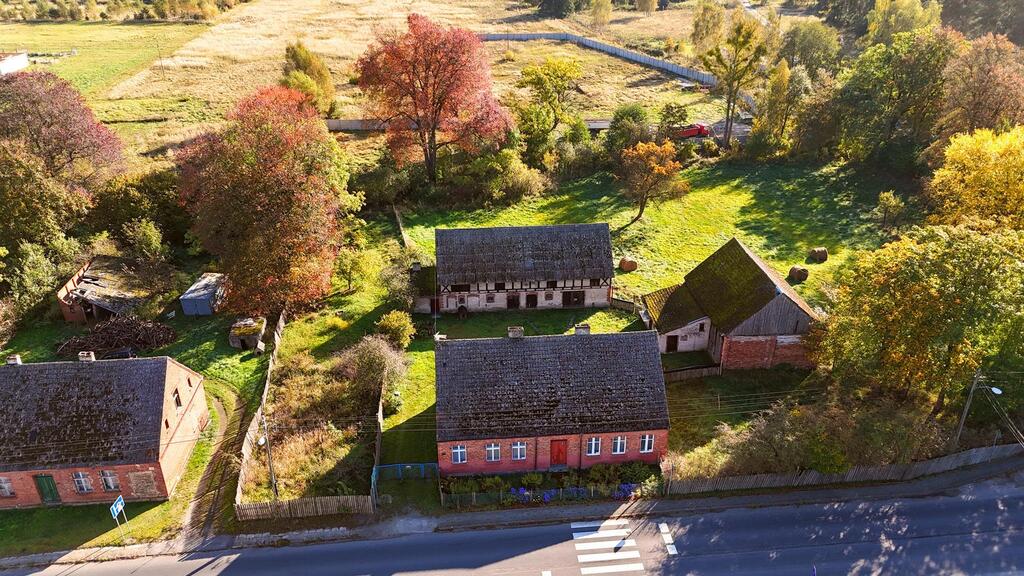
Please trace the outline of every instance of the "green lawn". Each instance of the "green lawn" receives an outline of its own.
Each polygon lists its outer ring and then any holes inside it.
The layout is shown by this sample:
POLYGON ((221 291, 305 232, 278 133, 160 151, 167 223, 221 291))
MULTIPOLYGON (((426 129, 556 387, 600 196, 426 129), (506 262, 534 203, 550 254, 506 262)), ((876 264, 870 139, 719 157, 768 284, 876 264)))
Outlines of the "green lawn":
POLYGON ((821 301, 820 287, 858 249, 875 247, 882 238, 867 215, 882 190, 900 187, 900 182, 887 180, 883 175, 860 175, 833 167, 811 168, 803 166, 719 165, 683 172, 693 189, 686 197, 649 207, 643 219, 629 228, 621 229, 634 215, 634 209, 618 192, 616 183, 607 175, 600 175, 563 185, 555 192, 505 207, 470 210, 450 210, 417 206, 403 211, 403 220, 410 238, 430 254, 434 248, 434 227, 471 227, 592 222, 608 222, 612 228, 614 257, 628 256, 637 260, 640 268, 633 273, 618 273, 615 280, 619 296, 630 297, 682 281, 683 275, 732 237, 738 237, 785 275, 792 264, 804 263, 809 248, 826 245, 832 255, 825 264, 807 264, 811 279, 795 288, 813 303, 821 301))
POLYGON ((664 354, 661 355, 661 361, 663 369, 667 371, 681 369, 690 367, 705 366, 713 364, 712 360, 706 351, 701 350, 699 351, 679 352, 664 354))

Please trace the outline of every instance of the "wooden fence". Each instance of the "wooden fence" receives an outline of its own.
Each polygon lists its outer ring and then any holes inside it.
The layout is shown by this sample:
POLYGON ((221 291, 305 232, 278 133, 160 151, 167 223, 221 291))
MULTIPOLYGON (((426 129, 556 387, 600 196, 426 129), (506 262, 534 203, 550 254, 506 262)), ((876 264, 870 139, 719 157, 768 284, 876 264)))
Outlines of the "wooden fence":
POLYGON ((721 365, 715 365, 713 366, 704 366, 690 367, 666 371, 664 373, 664 378, 666 383, 670 383, 693 379, 701 378, 709 376, 718 376, 722 374, 722 369, 721 365))
POLYGON ((812 470, 787 474, 765 474, 666 481, 665 494, 676 495, 736 490, 793 487, 801 487, 862 482, 903 481, 982 463, 1024 453, 1024 448, 1018 444, 996 446, 973 449, 934 459, 906 464, 873 467, 867 466, 857 466, 843 473, 822 473, 812 470))
MULTIPOLYGON (((286 321, 286 313, 282 312, 272 335, 273 347, 268 364, 266 377, 259 407, 251 421, 242 444, 239 476, 234 503, 234 510, 237 518, 242 521, 276 518, 294 518, 349 513, 374 514, 376 495, 374 485, 369 495, 311 497, 280 501, 243 502, 244 487, 256 463, 253 454, 261 434, 260 426, 277 359, 277 354, 286 321)), ((379 405, 377 417, 377 430, 375 454, 375 466, 379 460, 382 413, 379 405)))
POLYGON ((716 77, 712 74, 684 66, 668 61, 585 37, 567 33, 485 33, 478 36, 484 41, 520 41, 547 40, 567 42, 595 50, 648 67, 656 69, 698 82, 703 85, 714 87, 717 83, 716 77))

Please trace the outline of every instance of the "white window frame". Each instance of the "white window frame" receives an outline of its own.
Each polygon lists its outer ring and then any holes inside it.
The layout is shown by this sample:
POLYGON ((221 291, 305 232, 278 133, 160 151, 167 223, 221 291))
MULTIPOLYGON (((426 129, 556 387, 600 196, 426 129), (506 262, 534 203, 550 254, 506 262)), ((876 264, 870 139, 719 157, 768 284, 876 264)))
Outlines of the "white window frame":
POLYGON ((76 492, 82 494, 93 492, 92 481, 87 472, 74 472, 72 476, 75 486, 76 492))
POLYGON ((109 470, 101 470, 100 475, 101 483, 105 492, 106 491, 111 492, 120 490, 119 479, 116 472, 109 470))
POLYGON ((617 455, 621 455, 626 453, 627 449, 627 438, 624 436, 615 436, 613 439, 612 450, 612 454, 617 455))
POLYGON ((16 496, 16 494, 10 479, 6 477, 0 477, 0 497, 12 497, 16 496))
POLYGON ((596 436, 588 438, 587 442, 586 455, 589 456, 599 456, 601 453, 601 438, 596 436))
POLYGON ((468 457, 467 450, 465 445, 453 445, 451 449, 451 459, 453 464, 464 464, 468 461, 468 457))
POLYGON ((511 456, 512 460, 519 461, 526 460, 527 456, 527 443, 520 441, 518 442, 513 442, 511 446, 511 456))
POLYGON ((501 449, 499 443, 494 442, 489 444, 485 445, 485 462, 499 462, 501 459, 501 449))
POLYGON ((651 453, 654 451, 655 439, 653 434, 642 434, 640 440, 640 453, 651 453))

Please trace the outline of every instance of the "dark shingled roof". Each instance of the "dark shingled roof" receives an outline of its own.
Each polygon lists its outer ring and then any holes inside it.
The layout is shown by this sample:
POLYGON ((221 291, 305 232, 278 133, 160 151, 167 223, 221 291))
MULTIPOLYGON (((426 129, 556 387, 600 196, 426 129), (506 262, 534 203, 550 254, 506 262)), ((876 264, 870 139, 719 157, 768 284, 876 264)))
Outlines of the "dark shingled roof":
POLYGON ((485 282, 533 281, 603 278, 611 278, 613 274, 612 253, 608 223, 546 226, 477 228, 473 229, 435 229, 437 273, 438 284, 445 285, 485 282))
POLYGON ((669 424, 664 381, 655 331, 638 332, 452 340, 439 340, 436 345, 437 441, 446 441, 625 431, 667 429, 669 424))
POLYGON ((71 467, 76 465, 141 463, 155 461, 158 455, 163 415, 163 401, 170 358, 157 357, 83 362, 50 362, 0 366, 0 461, 0 471, 71 467))
POLYGON ((642 297, 643 304, 650 315, 655 327, 662 333, 669 332, 675 330, 707 316, 703 310, 694 299, 686 284, 680 284, 655 291, 642 297))
POLYGON ((685 283, 696 302, 720 331, 728 332, 759 311, 780 293, 784 294, 812 318, 817 318, 816 313, 809 306, 778 273, 734 237, 685 276, 685 283))

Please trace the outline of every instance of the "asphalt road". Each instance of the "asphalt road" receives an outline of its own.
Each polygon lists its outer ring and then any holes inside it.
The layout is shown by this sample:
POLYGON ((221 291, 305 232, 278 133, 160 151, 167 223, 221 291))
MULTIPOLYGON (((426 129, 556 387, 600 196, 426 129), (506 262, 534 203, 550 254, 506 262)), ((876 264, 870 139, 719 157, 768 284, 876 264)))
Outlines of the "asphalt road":
POLYGON ((185 576, 291 574, 314 575, 451 575, 464 574, 566 576, 665 574, 696 575, 725 574, 793 575, 874 574, 915 575, 1024 575, 1024 484, 1005 480, 976 485, 958 495, 899 501, 852 502, 823 505, 732 510, 719 513, 661 519, 605 521, 601 526, 580 523, 502 530, 419 534, 390 539, 283 548, 250 549, 175 557, 169 556, 71 566, 55 566, 44 570, 3 573, 90 576, 122 574, 185 576))

